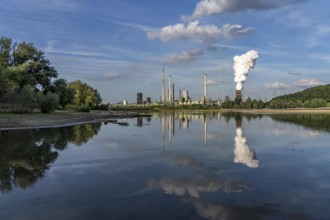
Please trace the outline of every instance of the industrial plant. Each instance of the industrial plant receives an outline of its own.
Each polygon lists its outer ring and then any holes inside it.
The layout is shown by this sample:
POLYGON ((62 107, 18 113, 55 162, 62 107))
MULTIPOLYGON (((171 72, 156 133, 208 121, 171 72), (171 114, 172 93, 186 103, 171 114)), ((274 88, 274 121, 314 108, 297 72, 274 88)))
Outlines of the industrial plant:
MULTIPOLYGON (((189 91, 179 89, 178 95, 178 99, 176 99, 175 94, 175 84, 172 80, 172 76, 170 73, 168 76, 168 81, 167 90, 166 92, 165 77, 165 69, 163 66, 162 70, 161 85, 161 94, 160 101, 152 100, 149 96, 143 101, 143 93, 139 91, 136 95, 136 103, 129 103, 132 105, 137 105, 141 106, 145 105, 164 106, 183 106, 190 105, 213 106, 220 106, 222 102, 220 100, 212 101, 208 96, 207 91, 208 81, 208 77, 207 73, 204 73, 203 80, 203 95, 200 100, 193 100, 189 95, 189 91)), ((239 104, 242 100, 242 91, 244 82, 247 80, 249 71, 254 68, 256 61, 259 56, 257 51, 251 50, 246 53, 239 56, 235 56, 233 59, 234 63, 233 67, 234 71, 234 80, 236 84, 235 95, 235 102, 239 104)), ((128 104, 127 100, 123 100, 120 104, 125 106, 129 105, 128 104)))

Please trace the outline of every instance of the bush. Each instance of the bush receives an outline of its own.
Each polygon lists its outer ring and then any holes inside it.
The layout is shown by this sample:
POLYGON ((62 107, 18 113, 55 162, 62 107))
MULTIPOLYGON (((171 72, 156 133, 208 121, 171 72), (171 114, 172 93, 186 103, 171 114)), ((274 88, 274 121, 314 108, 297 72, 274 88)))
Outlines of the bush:
POLYGON ((101 105, 93 106, 92 105, 92 110, 98 110, 109 111, 109 105, 107 104, 99 104, 101 105))
POLYGON ((58 106, 59 102, 59 96, 53 93, 49 92, 45 95, 43 93, 39 93, 39 97, 38 98, 40 111, 43 113, 49 113, 55 111, 55 110, 58 106))
POLYGON ((79 106, 76 110, 78 112, 90 112, 91 108, 87 105, 83 105, 79 106))

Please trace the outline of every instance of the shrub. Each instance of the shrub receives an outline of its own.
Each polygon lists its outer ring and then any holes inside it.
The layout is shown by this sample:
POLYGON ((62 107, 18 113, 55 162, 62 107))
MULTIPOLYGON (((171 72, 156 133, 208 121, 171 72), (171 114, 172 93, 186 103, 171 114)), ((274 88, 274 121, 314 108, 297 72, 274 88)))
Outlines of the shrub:
POLYGON ((49 92, 45 95, 43 93, 39 93, 39 94, 38 98, 40 111, 43 113, 49 113, 55 111, 55 110, 58 106, 59 102, 59 96, 53 93, 49 92))
POLYGON ((90 106, 86 105, 82 105, 78 107, 76 111, 81 112, 90 112, 91 109, 90 106))

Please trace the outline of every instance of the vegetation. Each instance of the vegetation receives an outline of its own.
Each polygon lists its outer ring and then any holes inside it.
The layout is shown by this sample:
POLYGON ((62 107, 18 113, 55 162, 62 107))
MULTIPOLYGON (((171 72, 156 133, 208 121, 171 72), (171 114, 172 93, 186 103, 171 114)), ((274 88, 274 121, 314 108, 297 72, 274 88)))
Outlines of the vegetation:
POLYGON ((23 42, 21 43, 12 42, 11 38, 1 37, 0 40, 0 111, 7 111, 17 113, 25 113, 32 112, 35 108, 39 108, 43 113, 49 113, 53 111, 58 107, 64 108, 69 104, 74 104, 75 108, 81 105, 96 106, 101 102, 100 94, 95 89, 80 81, 73 82, 69 85, 65 79, 57 79, 58 75, 56 70, 45 57, 43 52, 35 47, 32 43, 23 42))
POLYGON ((295 108, 299 107, 310 108, 327 107, 328 106, 327 102, 330 102, 330 85, 321 85, 323 86, 319 86, 306 89, 302 91, 291 94, 280 96, 274 98, 270 101, 269 106, 271 108, 295 108))
POLYGON ((86 105, 87 106, 94 107, 98 106, 101 102, 102 100, 99 93, 96 89, 94 89, 85 83, 84 83, 79 80, 76 81, 68 83, 68 88, 74 90, 75 92, 73 102, 75 107, 79 108, 78 107, 86 105))

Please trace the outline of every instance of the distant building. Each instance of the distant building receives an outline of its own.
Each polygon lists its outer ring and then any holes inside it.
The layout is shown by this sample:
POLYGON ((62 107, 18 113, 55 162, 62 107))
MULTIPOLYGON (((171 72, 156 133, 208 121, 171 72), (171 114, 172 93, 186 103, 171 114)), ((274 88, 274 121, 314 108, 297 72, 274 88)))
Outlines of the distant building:
POLYGON ((125 107, 126 106, 128 105, 128 101, 127 100, 123 100, 122 103, 125 107))
POLYGON ((182 91, 182 98, 183 98, 185 102, 189 101, 189 95, 188 91, 182 91))
POLYGON ((137 93, 137 104, 143 104, 143 94, 141 93, 137 93))
POLYGON ((147 97, 146 102, 148 104, 152 103, 151 102, 151 97, 147 97))

